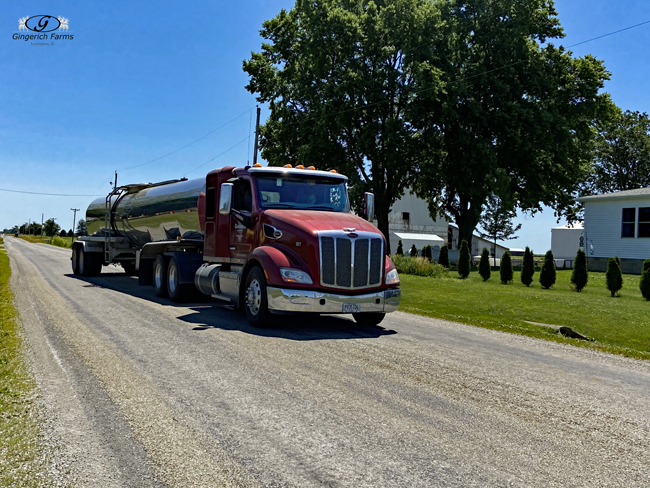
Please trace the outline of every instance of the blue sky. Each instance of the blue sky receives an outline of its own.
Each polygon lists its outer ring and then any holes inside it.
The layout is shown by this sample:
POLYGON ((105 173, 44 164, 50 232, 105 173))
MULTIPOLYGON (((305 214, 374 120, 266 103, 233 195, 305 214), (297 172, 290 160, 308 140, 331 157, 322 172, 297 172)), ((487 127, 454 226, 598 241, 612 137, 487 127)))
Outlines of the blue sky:
MULTIPOLYGON (((4 2, 0 19, 0 188, 23 191, 104 196, 109 191, 114 169, 119 172, 119 183, 150 182, 180 177, 199 178, 211 169, 225 165, 243 166, 252 156, 255 98, 244 89, 248 79, 242 70, 242 61, 260 48, 259 30, 263 21, 294 4, 290 1, 213 2, 194 0, 190 2, 95 2, 65 0, 4 2), (30 41, 12 39, 20 18, 41 14, 67 17, 73 40, 54 41, 52 46, 31 45, 30 41), (168 157, 149 163, 236 119, 228 125, 168 157)), ((572 48, 576 55, 592 54, 604 61, 613 78, 605 88, 621 108, 650 112, 648 49, 650 42, 650 24, 572 48)), ((562 0, 555 4, 567 36, 562 43, 567 46, 649 20, 648 1, 562 0)), ((62 197, 0 192, 0 229, 50 216, 66 229, 72 228, 73 208, 85 209, 93 197, 62 197)), ((514 247, 530 246, 540 253, 550 248, 550 228, 558 225, 550 209, 533 217, 521 216, 520 238, 507 244, 514 247)), ((262 120, 269 112, 262 106, 262 120)))

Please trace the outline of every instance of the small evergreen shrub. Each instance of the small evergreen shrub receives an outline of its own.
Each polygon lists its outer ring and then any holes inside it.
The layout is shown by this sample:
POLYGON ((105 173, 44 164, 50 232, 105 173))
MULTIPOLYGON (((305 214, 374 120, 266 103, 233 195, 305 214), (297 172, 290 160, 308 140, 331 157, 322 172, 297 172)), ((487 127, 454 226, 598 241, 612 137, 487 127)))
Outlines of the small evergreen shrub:
POLYGON ((639 283, 641 293, 645 300, 650 301, 650 259, 646 259, 643 264, 643 269, 640 280, 640 285, 639 283))
POLYGON ((533 280, 535 271, 534 264, 534 256, 532 251, 526 246, 523 258, 521 277, 521 282, 526 286, 530 286, 533 280))
POLYGON ((485 282, 490 278, 491 274, 491 269, 489 261, 490 258, 488 248, 483 248, 479 264, 479 273, 485 282))
POLYGON ((610 292, 613 298, 622 287, 622 274, 618 263, 616 258, 609 258, 607 268, 606 275, 606 279, 607 287, 610 292))
POLYGON ((430 246, 426 245, 422 247, 421 255, 422 257, 431 261, 430 257, 430 246))
POLYGON ((574 266, 571 277, 571 282, 575 287, 576 291, 580 292, 587 285, 588 279, 588 274, 586 258, 586 255, 583 249, 578 249, 575 259, 574 266))
POLYGON ((59 234, 60 237, 67 237, 67 234, 65 230, 63 229, 62 229, 59 234))
POLYGON ((416 257, 418 256, 418 252, 416 247, 415 244, 413 244, 409 252, 409 256, 412 257, 416 257))
POLYGON ((438 264, 446 268, 450 268, 450 264, 448 254, 448 248, 447 243, 440 248, 438 260, 438 264))
POLYGON ((543 288, 548 289, 555 284, 556 278, 556 270, 554 262, 554 258, 552 253, 549 249, 546 254, 542 268, 540 273, 540 277, 539 282, 543 288))
POLYGON ((457 268, 458 266, 458 272, 461 278, 464 279, 468 277, 470 273, 471 258, 467 241, 463 239, 459 251, 459 258, 457 268))
POLYGON ((513 270, 511 256, 508 250, 501 257, 500 275, 501 283, 506 284, 510 283, 513 279, 513 270))
POLYGON ((403 249, 403 244, 401 240, 400 241, 399 239, 397 248, 396 253, 396 255, 400 255, 401 256, 404 254, 403 249))

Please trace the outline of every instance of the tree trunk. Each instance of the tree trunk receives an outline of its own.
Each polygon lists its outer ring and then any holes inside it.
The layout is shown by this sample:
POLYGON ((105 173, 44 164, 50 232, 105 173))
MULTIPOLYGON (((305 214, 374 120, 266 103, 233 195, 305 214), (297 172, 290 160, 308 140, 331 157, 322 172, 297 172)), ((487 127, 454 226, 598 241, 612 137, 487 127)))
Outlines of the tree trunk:
POLYGON ((475 216, 473 210, 468 210, 456 216, 456 223, 459 229, 459 247, 463 239, 467 241, 471 255, 472 251, 472 245, 473 233, 479 221, 480 216, 475 216))

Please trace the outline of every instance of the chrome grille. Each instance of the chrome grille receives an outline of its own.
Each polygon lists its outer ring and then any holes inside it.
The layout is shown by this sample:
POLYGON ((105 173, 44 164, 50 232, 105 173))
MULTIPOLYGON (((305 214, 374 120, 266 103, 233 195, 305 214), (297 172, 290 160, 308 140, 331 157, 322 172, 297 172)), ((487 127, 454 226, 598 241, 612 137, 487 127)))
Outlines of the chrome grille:
POLYGON ((320 269, 321 285, 332 287, 349 289, 362 288, 372 286, 380 285, 383 266, 383 240, 376 233, 366 232, 354 232, 358 237, 352 238, 342 231, 331 231, 319 233, 320 253, 320 269))

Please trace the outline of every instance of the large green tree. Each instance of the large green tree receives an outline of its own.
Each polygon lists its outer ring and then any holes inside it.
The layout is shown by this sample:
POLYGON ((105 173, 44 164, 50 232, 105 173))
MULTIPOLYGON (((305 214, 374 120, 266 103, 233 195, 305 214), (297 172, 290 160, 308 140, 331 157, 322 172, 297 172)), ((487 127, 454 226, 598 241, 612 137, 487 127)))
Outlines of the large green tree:
POLYGON ((603 106, 608 105, 609 97, 598 93, 609 76, 602 63, 589 55, 579 59, 553 41, 564 36, 552 0, 446 0, 438 3, 442 13, 441 34, 436 50, 437 58, 431 61, 443 72, 439 84, 445 87, 444 92, 422 90, 418 95, 421 110, 419 127, 432 150, 428 159, 423 160, 416 187, 418 195, 427 199, 432 214, 443 213, 459 226, 460 238, 469 242, 489 196, 494 194, 522 209, 533 213, 546 205, 561 213, 569 209, 589 168, 594 136, 594 122, 603 106))
POLYGON ((388 237, 388 216, 391 206, 413 182, 414 170, 422 159, 426 148, 419 131, 412 122, 414 114, 421 117, 417 90, 427 89, 427 100, 440 91, 438 63, 432 63, 441 33, 439 8, 430 0, 298 0, 290 11, 283 10, 274 18, 265 22, 260 34, 266 41, 261 50, 243 63, 243 69, 251 77, 246 89, 257 95, 258 101, 268 103, 271 114, 260 130, 262 155, 271 165, 297 164, 314 165, 320 169, 336 168, 350 177, 352 202, 358 209, 364 190, 375 193, 376 216, 379 229, 388 237))
POLYGON ((647 113, 627 111, 623 112, 619 109, 615 109, 611 115, 600 123, 596 140, 593 167, 586 186, 587 194, 593 194, 606 193, 641 188, 650 187, 650 119, 647 113))

